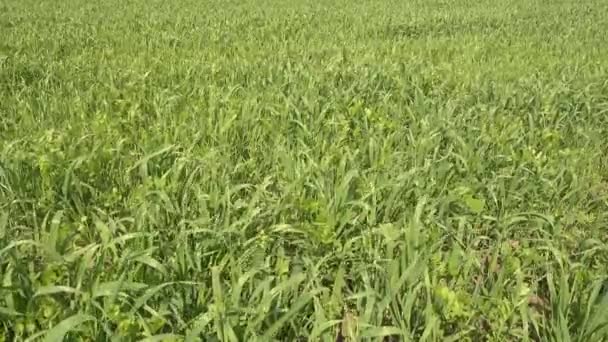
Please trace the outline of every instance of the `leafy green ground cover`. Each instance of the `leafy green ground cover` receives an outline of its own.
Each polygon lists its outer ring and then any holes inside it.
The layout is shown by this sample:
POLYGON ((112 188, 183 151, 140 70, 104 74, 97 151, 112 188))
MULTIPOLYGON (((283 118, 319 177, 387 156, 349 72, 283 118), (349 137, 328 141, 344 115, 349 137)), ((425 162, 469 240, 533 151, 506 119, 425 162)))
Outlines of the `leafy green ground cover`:
POLYGON ((1 0, 0 11, 0 340, 146 341, 334 341, 338 340, 431 341, 601 341, 608 338, 608 19, 608 2, 597 0, 419 1, 235 1, 1 0))

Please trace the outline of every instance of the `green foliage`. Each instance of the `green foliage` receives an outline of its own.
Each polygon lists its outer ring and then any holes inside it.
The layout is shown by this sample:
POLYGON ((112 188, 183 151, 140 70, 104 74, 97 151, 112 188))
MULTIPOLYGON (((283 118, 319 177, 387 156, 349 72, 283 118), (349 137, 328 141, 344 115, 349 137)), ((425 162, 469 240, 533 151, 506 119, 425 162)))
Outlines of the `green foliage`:
POLYGON ((421 1, 235 1, 0 0, 0 341, 272 341, 382 340, 387 341, 608 341, 608 115, 608 46, 606 39, 608 3, 599 0, 421 1))

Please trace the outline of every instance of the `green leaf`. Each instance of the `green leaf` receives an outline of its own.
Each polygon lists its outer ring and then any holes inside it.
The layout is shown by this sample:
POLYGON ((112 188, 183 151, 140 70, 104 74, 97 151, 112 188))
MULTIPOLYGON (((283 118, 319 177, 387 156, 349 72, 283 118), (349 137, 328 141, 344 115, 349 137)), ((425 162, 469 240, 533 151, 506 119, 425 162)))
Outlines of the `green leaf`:
POLYGON ((308 338, 309 341, 312 341, 316 339, 323 334, 329 329, 342 323, 342 320, 332 320, 324 322, 323 322, 319 324, 315 327, 308 338))
POLYGON ((76 293, 80 292, 76 289, 71 287, 65 286, 43 286, 45 287, 40 287, 36 292, 34 296, 40 296, 53 294, 62 293, 76 293))
POLYGON ((5 307, 0 307, 0 316, 4 315, 5 316, 14 316, 12 317, 19 316, 23 316, 23 314, 16 311, 12 309, 5 307))
POLYGON ((143 339, 139 340, 139 342, 161 342, 172 341, 181 340, 183 337, 181 335, 171 334, 162 334, 158 335, 147 337, 143 339))
POLYGON ((474 197, 470 195, 464 196, 464 200, 468 208, 473 212, 477 214, 481 213, 484 210, 485 206, 485 201, 474 197))
POLYGON ((59 342, 63 341, 66 334, 73 329, 87 321, 95 321, 94 317, 88 315, 76 314, 64 320, 49 330, 47 332, 43 342, 59 342))
POLYGON ((402 336, 403 334, 402 330, 396 327, 388 326, 383 326, 381 327, 370 327, 364 330, 360 336, 362 338, 374 338, 378 337, 397 336, 402 336))
POLYGON ((148 287, 148 285, 142 283, 130 282, 113 281, 100 284, 93 290, 92 298, 115 295, 117 293, 121 291, 135 291, 143 289, 148 287))
POLYGON ((450 275, 455 276, 459 274, 461 270, 461 252, 460 248, 454 248, 450 253, 447 265, 447 268, 450 275))
POLYGON ((3 254, 6 253, 12 249, 22 245, 32 245, 37 246, 41 245, 32 240, 19 240, 21 241, 16 241, 12 242, 7 246, 1 250, 0 251, 0 259, 1 259, 3 254))
POLYGON ((199 317, 194 323, 192 329, 188 331, 185 338, 185 342, 194 342, 200 340, 200 335, 204 329, 213 319, 213 318, 210 312, 206 312, 199 317))
POLYGON ((300 297, 296 302, 291 305, 290 310, 270 326, 264 334, 261 339, 261 341, 271 341, 274 336, 286 322, 298 313, 313 297, 312 293, 307 293, 300 297))
POLYGON ((134 259, 136 261, 144 264, 156 270, 162 274, 165 275, 167 274, 167 271, 164 265, 163 265, 155 259, 150 256, 146 255, 142 255, 134 259))
POLYGON ((392 224, 382 224, 378 229, 379 233, 385 238, 387 242, 391 242, 396 240, 400 236, 401 232, 399 229, 392 224))
POLYGON ((167 282, 169 283, 164 283, 148 289, 138 298, 134 302, 132 306, 130 311, 130 315, 134 315, 136 311, 140 308, 153 296, 160 291, 166 287, 180 284, 185 285, 195 285, 198 283, 192 282, 167 282))
POLYGON ((6 235, 8 224, 8 211, 4 211, 0 212, 0 239, 3 239, 6 235))

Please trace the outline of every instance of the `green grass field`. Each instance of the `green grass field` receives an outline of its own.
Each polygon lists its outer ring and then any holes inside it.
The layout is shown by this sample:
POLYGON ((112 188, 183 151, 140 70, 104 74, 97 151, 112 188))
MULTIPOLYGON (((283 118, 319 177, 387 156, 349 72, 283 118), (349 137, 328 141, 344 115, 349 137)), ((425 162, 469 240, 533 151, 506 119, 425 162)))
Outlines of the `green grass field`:
POLYGON ((238 1, 0 0, 0 341, 430 341, 607 341, 608 331, 608 2, 600 0, 438 0, 376 1, 260 0, 238 1))

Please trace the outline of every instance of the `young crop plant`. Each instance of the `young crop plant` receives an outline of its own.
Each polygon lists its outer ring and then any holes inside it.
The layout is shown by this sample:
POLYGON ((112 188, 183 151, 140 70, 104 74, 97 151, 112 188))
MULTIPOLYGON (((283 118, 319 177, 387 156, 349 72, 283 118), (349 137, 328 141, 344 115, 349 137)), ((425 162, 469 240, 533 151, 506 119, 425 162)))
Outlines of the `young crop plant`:
POLYGON ((599 342, 608 340, 608 93, 608 2, 597 0, 420 1, 234 1, 0 0, 0 341, 429 341, 496 341, 599 342))

